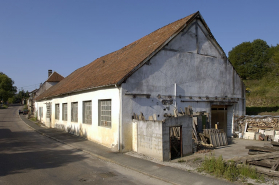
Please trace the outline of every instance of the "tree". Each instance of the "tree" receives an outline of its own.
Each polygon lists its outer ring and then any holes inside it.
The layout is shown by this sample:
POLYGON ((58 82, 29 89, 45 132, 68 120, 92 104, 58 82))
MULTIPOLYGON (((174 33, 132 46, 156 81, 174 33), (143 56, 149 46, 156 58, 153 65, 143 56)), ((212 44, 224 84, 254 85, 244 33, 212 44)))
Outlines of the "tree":
POLYGON ((15 96, 15 100, 13 101, 17 102, 21 102, 22 104, 23 100, 25 100, 29 98, 29 93, 27 90, 26 92, 23 90, 19 91, 15 96))
POLYGON ((240 76, 244 79, 258 79, 262 78, 265 74, 265 73, 269 71, 268 63, 269 61, 269 47, 266 42, 260 39, 257 39, 252 42, 244 42, 238 45, 232 49, 229 53, 229 59, 236 70, 240 76))
POLYGON ((6 75, 4 73, 0 72, 0 101, 6 102, 8 99, 9 98, 13 97, 16 92, 17 92, 17 89, 14 85, 13 87, 14 81, 6 75))
POLYGON ((269 62, 269 66, 272 70, 272 74, 273 73, 272 75, 276 75, 277 77, 279 74, 279 46, 277 43, 277 46, 271 46, 269 50, 268 55, 270 59, 269 62))

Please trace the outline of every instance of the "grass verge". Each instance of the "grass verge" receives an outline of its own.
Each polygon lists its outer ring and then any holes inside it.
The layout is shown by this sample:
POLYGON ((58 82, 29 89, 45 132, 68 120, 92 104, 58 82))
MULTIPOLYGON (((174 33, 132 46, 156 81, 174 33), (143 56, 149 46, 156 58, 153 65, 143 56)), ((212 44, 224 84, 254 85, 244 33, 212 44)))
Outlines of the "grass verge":
POLYGON ((223 156, 218 156, 220 157, 216 158, 213 156, 209 157, 205 157, 205 159, 198 170, 199 172, 203 171, 218 177, 224 178, 230 181, 242 180, 242 181, 247 178, 255 179, 256 180, 261 182, 265 181, 263 176, 258 174, 255 168, 250 167, 252 166, 246 165, 236 165, 235 161, 231 161, 225 162, 222 157, 223 156))
POLYGON ((1 107, 0 105, 0 109, 7 109, 9 107, 6 105, 2 105, 1 107))

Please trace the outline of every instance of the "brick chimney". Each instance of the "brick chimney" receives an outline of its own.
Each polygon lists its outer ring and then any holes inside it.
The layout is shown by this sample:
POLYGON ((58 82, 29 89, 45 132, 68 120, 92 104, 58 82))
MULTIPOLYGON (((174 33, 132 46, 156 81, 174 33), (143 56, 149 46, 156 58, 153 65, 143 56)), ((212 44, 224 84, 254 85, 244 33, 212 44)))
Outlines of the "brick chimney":
POLYGON ((52 70, 48 70, 48 77, 52 74, 52 70))

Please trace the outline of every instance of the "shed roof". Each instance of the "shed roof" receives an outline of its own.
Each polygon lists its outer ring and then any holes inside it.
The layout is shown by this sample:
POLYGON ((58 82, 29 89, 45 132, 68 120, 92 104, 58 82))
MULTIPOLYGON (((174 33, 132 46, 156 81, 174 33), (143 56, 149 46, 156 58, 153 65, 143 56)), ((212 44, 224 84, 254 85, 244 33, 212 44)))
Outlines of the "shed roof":
POLYGON ((69 93, 87 90, 89 89, 113 85, 119 85, 135 71, 139 68, 163 46, 169 41, 194 19, 193 18, 201 13, 197 12, 186 17, 169 24, 153 32, 130 44, 116 51, 101 57, 95 60, 89 64, 76 70, 64 79, 60 81, 57 85, 53 86, 36 98, 37 101, 69 93))

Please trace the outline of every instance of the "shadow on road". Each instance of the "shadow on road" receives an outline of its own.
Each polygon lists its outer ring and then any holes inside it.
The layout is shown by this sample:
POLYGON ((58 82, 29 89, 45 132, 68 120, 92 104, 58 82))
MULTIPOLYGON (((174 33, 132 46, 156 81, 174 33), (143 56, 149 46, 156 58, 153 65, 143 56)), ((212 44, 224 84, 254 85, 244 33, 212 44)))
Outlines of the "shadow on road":
POLYGON ((69 163, 81 161, 87 157, 78 153, 79 151, 72 149, 66 149, 58 143, 46 138, 41 136, 36 133, 31 131, 13 132, 9 129, 0 129, 0 176, 5 176, 11 174, 26 172, 26 171, 34 169, 39 169, 54 168, 65 165, 69 163))

